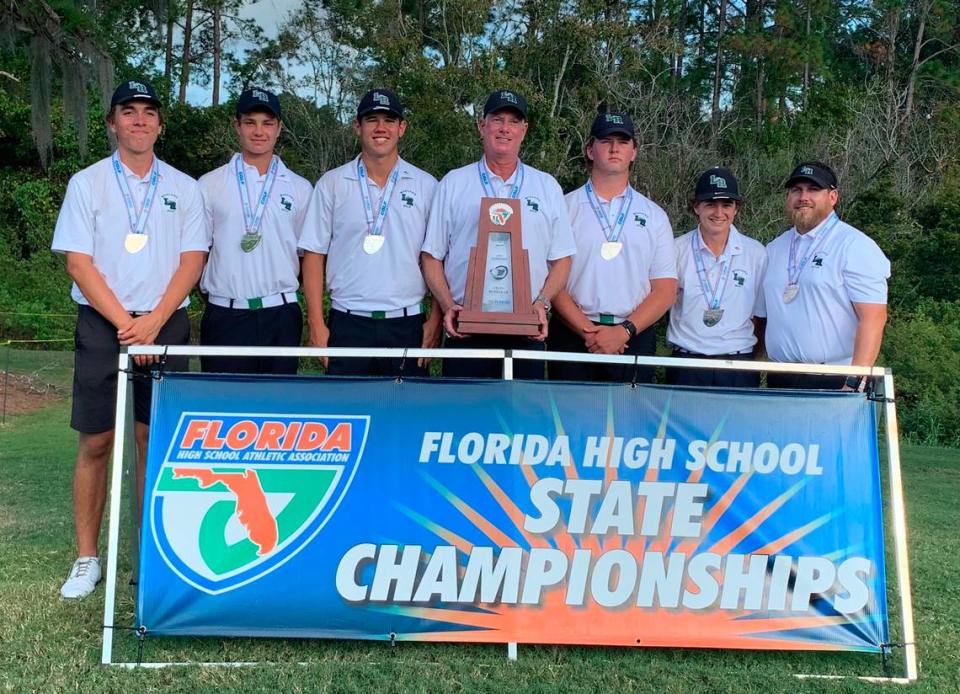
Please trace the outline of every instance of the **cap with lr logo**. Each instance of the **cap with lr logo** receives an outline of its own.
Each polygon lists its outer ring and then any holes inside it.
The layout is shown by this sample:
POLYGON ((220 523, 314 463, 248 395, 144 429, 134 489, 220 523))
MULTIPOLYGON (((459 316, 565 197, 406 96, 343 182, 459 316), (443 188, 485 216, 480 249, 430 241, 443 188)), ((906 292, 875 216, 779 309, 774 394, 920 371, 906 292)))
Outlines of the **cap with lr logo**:
POLYGON ((718 188, 727 189, 727 181, 723 177, 713 174, 710 177, 710 185, 718 188))
POLYGON ((374 101, 382 106, 387 107, 390 105, 389 98, 385 95, 378 92, 375 92, 372 97, 374 101))

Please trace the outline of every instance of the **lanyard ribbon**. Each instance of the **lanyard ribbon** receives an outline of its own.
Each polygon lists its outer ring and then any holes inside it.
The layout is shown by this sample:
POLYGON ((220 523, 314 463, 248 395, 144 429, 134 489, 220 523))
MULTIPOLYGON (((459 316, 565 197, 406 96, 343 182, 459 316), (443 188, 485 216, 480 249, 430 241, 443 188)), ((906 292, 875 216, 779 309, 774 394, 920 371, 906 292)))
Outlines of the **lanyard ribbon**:
POLYGON ((273 155, 270 166, 258 200, 256 210, 252 209, 249 197, 242 155, 237 154, 234 161, 237 183, 245 221, 247 234, 258 235, 262 223, 268 200, 277 176, 279 164, 279 158, 273 155))
POLYGON ((828 235, 840 220, 834 212, 829 219, 829 223, 820 234, 820 237, 814 247, 800 259, 799 264, 796 257, 797 246, 800 236, 796 235, 792 238, 789 252, 788 267, 788 283, 792 285, 798 284, 800 275, 810 259, 814 257, 826 241, 828 235))
POLYGON ((374 220, 372 202, 368 187, 368 179, 365 168, 360 157, 357 157, 357 169, 361 195, 369 234, 375 236, 380 236, 391 199, 399 176, 400 166, 398 161, 391 173, 386 187, 382 194, 376 218, 374 220))
POLYGON ((590 181, 588 181, 585 187, 588 200, 600 224, 606 239, 611 242, 617 242, 622 232, 632 203, 633 193, 632 187, 628 185, 616 219, 612 226, 607 216, 603 211, 590 181))
POLYGON ((158 185, 159 173, 159 165, 158 160, 155 155, 150 175, 149 186, 141 210, 137 213, 134 199, 121 164, 118 151, 115 151, 112 157, 113 170, 127 209, 131 233, 143 235, 145 227, 158 185))
MULTIPOLYGON (((482 158, 477 163, 480 180, 487 197, 499 197, 493 187, 490 179, 490 175, 486 167, 484 159, 482 158)), ((517 161, 516 181, 511 189, 509 199, 517 199, 523 184, 524 174, 524 167, 522 161, 517 161)))
POLYGON ((732 263, 729 257, 720 259, 721 269, 715 286, 711 287, 698 240, 703 240, 698 228, 691 236, 691 246, 698 278, 704 297, 707 301, 708 307, 712 310, 716 310, 721 307, 722 300, 729 282, 730 271, 732 263))

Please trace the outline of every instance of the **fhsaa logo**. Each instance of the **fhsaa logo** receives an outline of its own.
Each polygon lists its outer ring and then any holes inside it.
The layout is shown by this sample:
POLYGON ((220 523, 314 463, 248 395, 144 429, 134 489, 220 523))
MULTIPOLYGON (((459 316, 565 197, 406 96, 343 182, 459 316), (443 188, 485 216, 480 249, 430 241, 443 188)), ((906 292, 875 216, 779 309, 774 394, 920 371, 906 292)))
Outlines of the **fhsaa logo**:
POLYGON ((390 107, 390 102, 388 96, 375 91, 372 98, 375 102, 381 106, 386 107, 390 107))
POLYGON ((711 174, 709 181, 711 185, 717 188, 726 189, 727 187, 727 181, 723 177, 713 174, 711 174))
POLYGON ((149 513, 155 544, 168 567, 189 585, 214 596, 258 580, 281 566, 308 545, 335 513, 353 481, 363 453, 370 422, 368 416, 262 414, 230 414, 191 412, 182 415, 156 479, 149 513))
POLYGON ((498 226, 504 226, 513 213, 513 209, 509 204, 503 203, 495 203, 489 207, 488 213, 490 218, 493 223, 498 226))

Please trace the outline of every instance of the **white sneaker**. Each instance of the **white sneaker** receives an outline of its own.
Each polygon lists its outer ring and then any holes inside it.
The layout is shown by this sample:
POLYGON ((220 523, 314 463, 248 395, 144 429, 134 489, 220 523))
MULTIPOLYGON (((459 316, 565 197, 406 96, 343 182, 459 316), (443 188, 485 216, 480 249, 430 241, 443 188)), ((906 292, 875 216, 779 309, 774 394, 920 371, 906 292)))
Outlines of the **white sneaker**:
POLYGON ((86 556, 80 557, 74 562, 69 576, 61 588, 61 596, 66 599, 81 599, 92 593, 101 578, 101 569, 99 557, 86 556))

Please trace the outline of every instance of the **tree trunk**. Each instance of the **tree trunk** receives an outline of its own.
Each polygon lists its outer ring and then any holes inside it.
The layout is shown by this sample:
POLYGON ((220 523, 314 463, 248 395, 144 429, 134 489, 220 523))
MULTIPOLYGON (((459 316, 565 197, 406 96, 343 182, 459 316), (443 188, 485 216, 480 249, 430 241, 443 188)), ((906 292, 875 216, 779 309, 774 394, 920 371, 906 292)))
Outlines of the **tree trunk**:
POLYGON ((172 82, 173 63, 174 59, 173 54, 174 43, 173 39, 175 24, 175 16, 172 2, 168 7, 168 12, 166 20, 166 29, 164 59, 164 81, 165 97, 169 98, 172 94, 173 87, 172 82))
POLYGON ((193 0, 187 0, 185 8, 185 12, 183 38, 183 44, 178 102, 180 104, 184 104, 186 100, 186 94, 189 81, 190 65, 192 58, 191 53, 191 49, 193 13, 193 0))
POLYGON ((924 39, 925 27, 926 21, 930 8, 930 2, 926 2, 921 5, 921 14, 915 42, 912 61, 908 79, 905 103, 901 124, 901 130, 905 129, 912 114, 917 73, 920 65, 920 57, 924 39))
POLYGON ((213 81, 212 88, 212 106, 219 106, 220 96, 221 64, 222 55, 221 36, 221 7, 219 1, 214 4, 212 17, 213 25, 213 58, 212 77, 213 81))
POLYGON ((722 54, 727 4, 727 0, 720 0, 718 15, 718 27, 717 40, 714 69, 714 83, 711 113, 713 123, 715 127, 719 120, 719 107, 722 77, 722 54))
POLYGON ((802 87, 802 101, 805 109, 808 102, 808 95, 811 76, 811 67, 809 59, 812 14, 811 9, 812 0, 805 0, 806 10, 805 35, 805 54, 807 57, 804 63, 804 67, 802 87))

